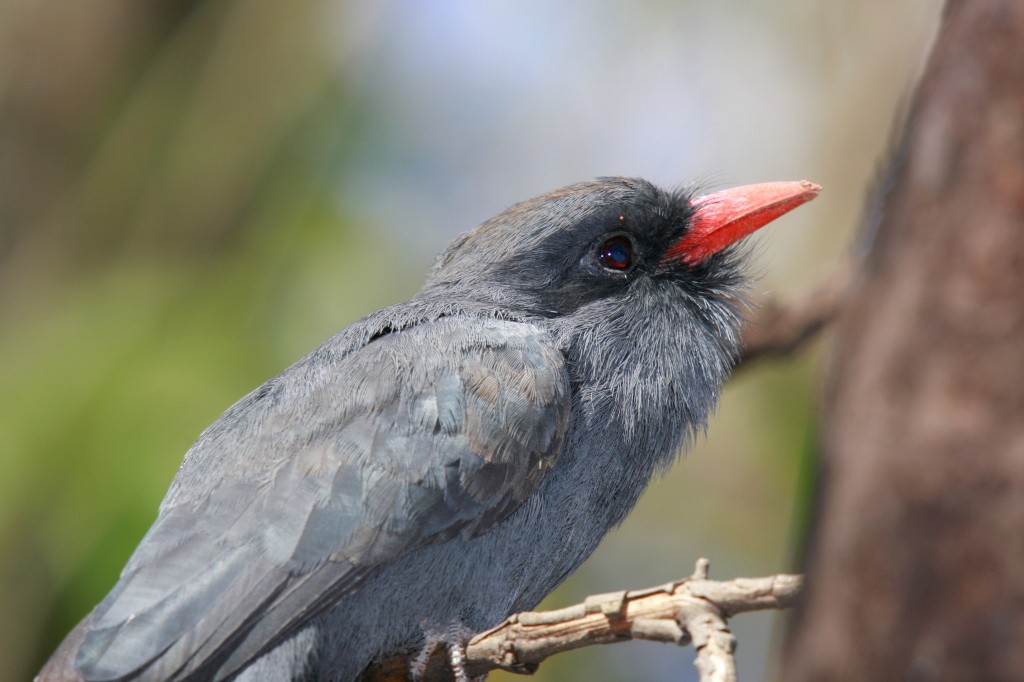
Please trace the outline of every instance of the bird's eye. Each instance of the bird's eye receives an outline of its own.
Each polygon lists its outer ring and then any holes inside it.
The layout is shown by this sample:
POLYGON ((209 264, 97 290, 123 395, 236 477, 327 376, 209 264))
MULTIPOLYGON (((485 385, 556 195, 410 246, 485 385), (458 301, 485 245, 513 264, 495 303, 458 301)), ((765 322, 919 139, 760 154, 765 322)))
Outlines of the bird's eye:
POLYGON ((603 266, 611 270, 620 271, 626 271, 632 266, 633 258, 633 244, 626 235, 616 235, 602 242, 598 249, 597 258, 603 266))

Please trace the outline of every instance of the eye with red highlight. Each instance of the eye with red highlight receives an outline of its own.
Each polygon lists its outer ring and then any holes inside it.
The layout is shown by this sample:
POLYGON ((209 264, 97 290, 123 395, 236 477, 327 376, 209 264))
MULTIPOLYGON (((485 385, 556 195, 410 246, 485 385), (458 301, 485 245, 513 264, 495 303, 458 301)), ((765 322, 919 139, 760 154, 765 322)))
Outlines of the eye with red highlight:
POLYGON ((633 263, 633 244, 627 235, 615 235, 602 242, 598 248, 597 257, 602 266, 610 270, 622 272, 629 270, 633 263))

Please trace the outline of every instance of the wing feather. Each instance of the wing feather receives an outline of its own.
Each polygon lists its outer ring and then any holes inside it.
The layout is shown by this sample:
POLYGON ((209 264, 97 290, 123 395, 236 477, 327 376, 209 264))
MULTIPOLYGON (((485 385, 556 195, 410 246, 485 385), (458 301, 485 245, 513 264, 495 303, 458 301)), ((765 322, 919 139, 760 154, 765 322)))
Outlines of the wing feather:
POLYGON ((336 604, 382 567, 418 547, 462 534, 481 534, 524 502, 559 456, 569 416, 569 384, 563 360, 540 329, 526 324, 492 320, 444 318, 389 334, 344 355, 324 346, 229 409, 190 450, 152 528, 126 567, 117 586, 95 610, 75 663, 87 679, 137 678, 179 680, 201 673, 218 679, 238 670, 336 604))

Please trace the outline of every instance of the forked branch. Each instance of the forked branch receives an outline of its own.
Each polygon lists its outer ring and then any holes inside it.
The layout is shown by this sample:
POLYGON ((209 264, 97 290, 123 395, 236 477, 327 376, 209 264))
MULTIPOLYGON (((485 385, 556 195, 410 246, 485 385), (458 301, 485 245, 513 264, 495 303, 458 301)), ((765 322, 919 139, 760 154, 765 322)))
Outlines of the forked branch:
MULTIPOLYGON (((696 664, 703 682, 730 682, 736 680, 735 664, 733 659, 734 639, 726 623, 731 616, 748 611, 788 608, 795 603, 802 585, 801 576, 785 574, 761 578, 740 578, 728 581, 714 581, 707 578, 708 561, 701 558, 693 576, 652 588, 595 595, 576 605, 554 611, 517 613, 498 626, 473 637, 466 648, 465 667, 470 677, 481 676, 496 668, 526 674, 534 672, 542 661, 555 654, 587 646, 640 639, 683 645, 693 644, 696 650, 696 664)), ((407 680, 408 666, 406 657, 395 657, 379 663, 366 672, 364 680, 383 681, 407 680)), ((452 673, 439 649, 431 659, 423 680, 452 680, 452 673)))

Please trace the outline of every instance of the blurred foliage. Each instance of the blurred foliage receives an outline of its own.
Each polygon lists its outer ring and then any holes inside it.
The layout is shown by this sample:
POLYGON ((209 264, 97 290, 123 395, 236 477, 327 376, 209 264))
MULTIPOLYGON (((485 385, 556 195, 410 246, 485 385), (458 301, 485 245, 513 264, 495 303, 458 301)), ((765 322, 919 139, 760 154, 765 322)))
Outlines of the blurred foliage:
POLYGON ((345 321, 410 293, 415 279, 396 278, 394 290, 360 291, 362 282, 385 267, 379 246, 351 229, 331 197, 343 149, 346 101, 341 85, 327 67, 324 46, 310 39, 320 14, 315 3, 158 3, 104 2, 45 7, 3 6, 4 22, 18 21, 18 46, 9 48, 13 74, 3 90, 0 289, 0 444, 5 474, 0 480, 0 658, 0 679, 26 679, 65 634, 104 594, 155 515, 157 503, 194 435, 230 403, 304 352, 310 335, 325 336, 345 321), (92 81, 74 88, 76 73, 92 81))
MULTIPOLYGON (((183 453, 201 429, 236 399, 354 318, 411 295, 429 264, 429 255, 374 225, 366 215, 339 200, 338 186, 364 173, 362 165, 393 157, 401 168, 379 174, 376 194, 391 196, 387 180, 403 173, 434 192, 506 163, 469 143, 446 161, 460 169, 456 179, 436 173, 430 162, 408 163, 402 145, 427 134, 417 123, 422 101, 371 100, 385 84, 360 82, 357 69, 338 68, 339 55, 372 62, 374 52, 348 53, 344 44, 397 33, 413 6, 387 2, 383 17, 361 23, 327 0, 284 3, 259 0, 58 3, 53 0, 12 0, 0 4, 0 438, 0 680, 26 680, 76 622, 103 597, 151 520, 183 453), (413 126, 395 132, 395 120, 413 126), (389 106, 403 116, 382 116, 389 106)), ((647 494, 635 513, 549 604, 567 604, 595 591, 644 586, 687 574, 697 553, 712 553, 716 576, 783 570, 790 565, 792 517, 808 507, 798 489, 814 446, 814 357, 744 373, 729 391, 708 440, 647 494)), ((874 150, 858 133, 870 123, 879 141, 900 83, 893 74, 879 111, 844 118, 856 134, 826 143, 820 152, 843 163, 807 164, 807 174, 857 185, 838 197, 843 230, 820 233, 798 248, 815 255, 846 238, 874 150)), ((650 680, 677 675, 689 666, 685 653, 661 658, 676 669, 660 671, 650 648, 637 644, 626 653, 581 652, 550 662, 538 679, 638 678, 637 662, 650 664, 650 680)), ((801 75, 819 71, 823 120, 879 88, 878 80, 827 61, 799 65, 801 75)), ((508 157, 539 152, 501 126, 520 123, 520 113, 507 110, 482 128, 508 157)), ((421 89, 470 121, 488 112, 481 104, 501 91, 503 82, 468 82, 484 88, 476 102, 421 89)), ((791 0, 781 13, 756 15, 772 31, 814 32, 800 1, 791 0)), ((706 20, 722 8, 716 30, 757 3, 693 3, 706 20)), ((739 622, 736 629, 756 665, 763 665, 767 645, 743 630, 767 627, 739 622)), ((579 157, 569 146, 540 160, 547 167, 579 157)), ((702 130, 753 156, 737 134, 702 130)), ((701 104, 744 101, 726 88, 729 99, 698 92, 701 104)), ((561 107, 553 92, 540 92, 550 109, 534 109, 545 116, 561 107)), ((888 69, 889 52, 872 47, 863 51, 888 69)), ((805 266, 816 273, 836 260, 835 254, 805 266)), ((532 176, 531 169, 515 167, 495 177, 532 176)), ((440 41, 427 30, 419 49, 429 51, 440 41)), ((669 5, 652 2, 650 27, 669 5)), ((604 99, 602 72, 588 75, 604 99)), ((387 64, 418 53, 393 51, 387 64)), ((562 35, 548 31, 546 44, 559 44, 562 35)), ((606 171, 589 167, 572 180, 606 171)), ((863 37, 866 18, 850 34, 863 37)), ((736 50, 733 61, 757 57, 736 50)), ((792 246, 800 231, 778 241, 792 246)), ((561 96, 581 99, 570 87, 561 96)))

